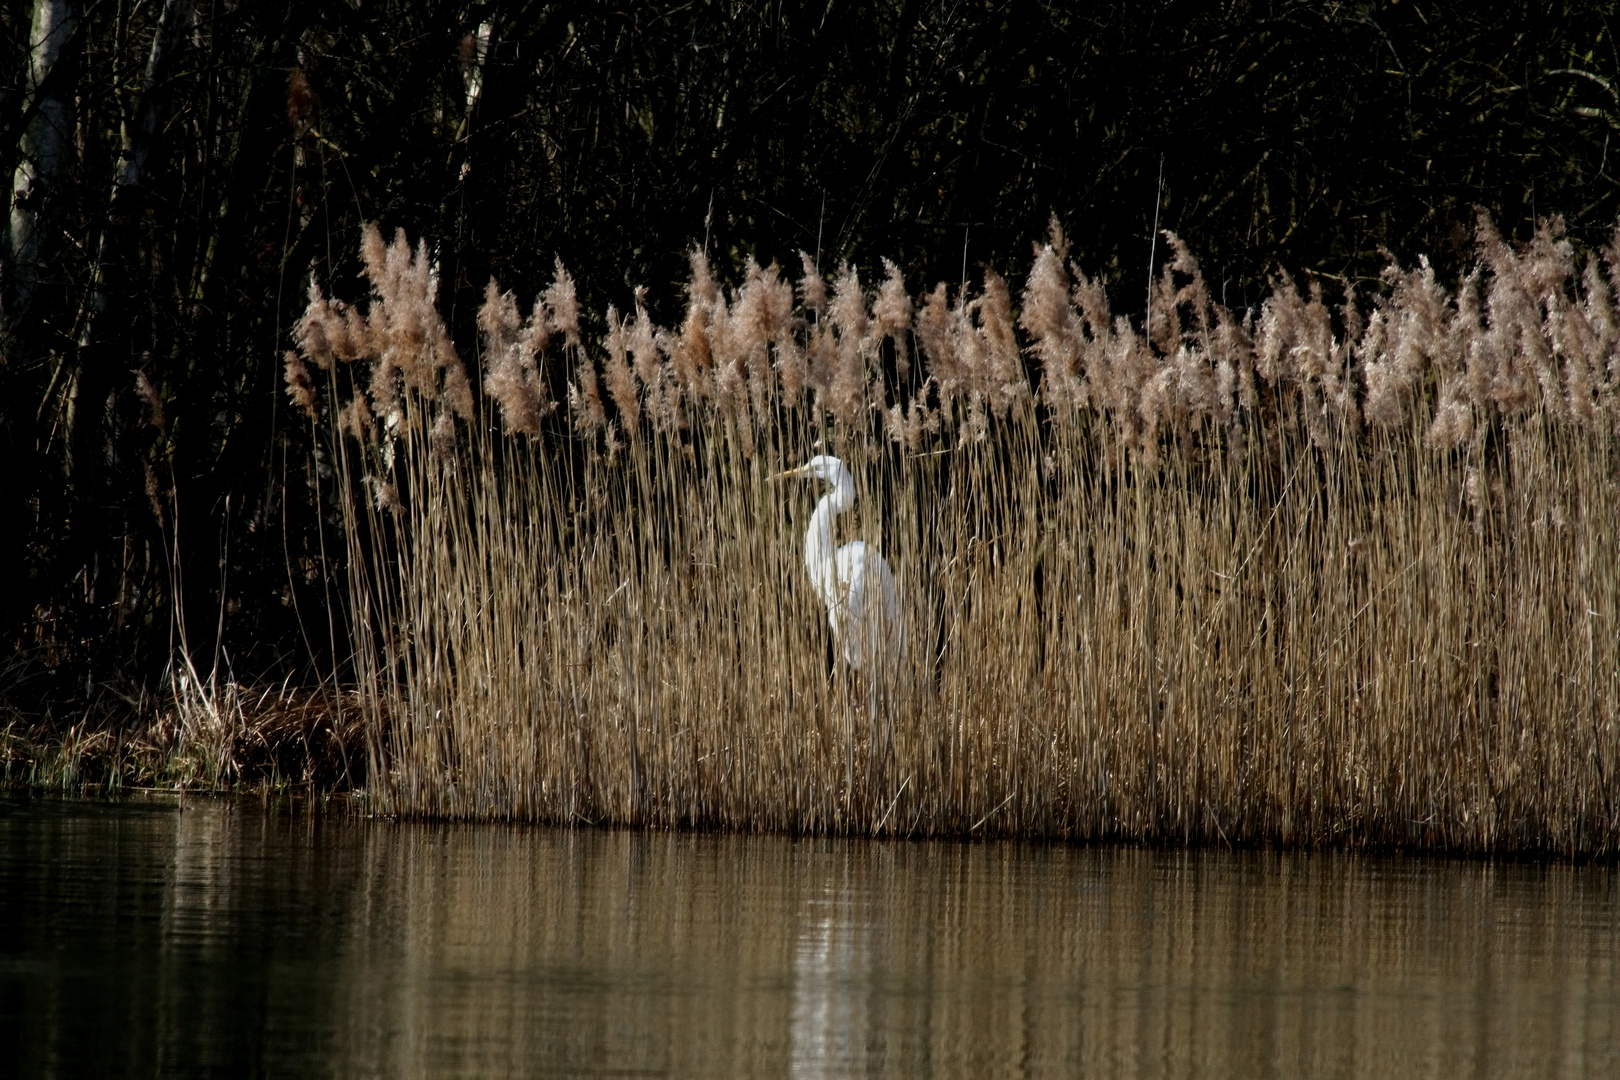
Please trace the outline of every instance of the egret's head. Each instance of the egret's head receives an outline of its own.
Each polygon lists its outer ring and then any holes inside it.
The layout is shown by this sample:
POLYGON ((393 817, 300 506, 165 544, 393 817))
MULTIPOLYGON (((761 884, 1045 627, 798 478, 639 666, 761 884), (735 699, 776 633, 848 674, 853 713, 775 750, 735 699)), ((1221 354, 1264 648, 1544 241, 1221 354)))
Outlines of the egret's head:
POLYGON ((816 455, 803 466, 785 471, 771 479, 778 479, 804 478, 821 480, 836 485, 841 477, 848 477, 848 470, 839 458, 828 455, 816 455))

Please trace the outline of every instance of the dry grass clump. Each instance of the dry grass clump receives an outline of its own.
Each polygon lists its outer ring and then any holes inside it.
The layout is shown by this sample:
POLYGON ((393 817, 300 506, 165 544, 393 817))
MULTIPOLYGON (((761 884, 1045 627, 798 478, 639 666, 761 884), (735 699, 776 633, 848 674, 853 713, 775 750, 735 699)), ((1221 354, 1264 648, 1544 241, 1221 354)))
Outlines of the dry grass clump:
POLYGON ((212 677, 203 680, 189 664, 171 679, 171 701, 155 710, 154 719, 123 749, 135 781, 150 785, 223 790, 255 786, 317 785, 327 788, 350 789, 365 783, 365 734, 358 694, 300 690, 287 684, 250 689, 232 680, 212 677))
POLYGON ((365 783, 366 737, 358 692, 309 691, 286 684, 250 689, 229 679, 200 679, 188 668, 171 679, 166 700, 129 701, 127 711, 87 710, 80 720, 64 728, 50 717, 29 719, 13 714, 0 727, 0 787, 12 785, 67 791, 172 788, 210 791, 277 790, 296 786, 349 791, 365 783))
POLYGON ((1189 249, 1173 236, 1144 322, 1114 314, 1101 283, 1073 264, 1055 224, 1019 292, 988 270, 978 291, 909 293, 892 263, 875 293, 846 265, 828 281, 807 255, 797 284, 756 265, 729 291, 695 253, 680 326, 654 326, 638 291, 633 316, 609 310, 601 343, 589 341, 565 270, 524 315, 493 282, 479 316, 484 397, 475 399, 436 308, 427 255, 367 230, 362 244, 373 297, 364 315, 313 293, 297 342, 325 385, 289 360, 288 391, 331 438, 350 560, 350 621, 377 807, 392 813, 810 831, 1409 845, 1475 851, 1614 852, 1620 829, 1612 778, 1620 760, 1620 579, 1616 248, 1579 260, 1554 220, 1517 248, 1481 219, 1476 267, 1450 289, 1427 266, 1392 267, 1371 299, 1281 277, 1258 312, 1235 313, 1212 301, 1189 249), (842 536, 877 543, 899 575, 911 650, 879 706, 832 661, 825 620, 801 567, 802 533, 817 494, 765 481, 821 450, 844 458, 863 490, 842 536))

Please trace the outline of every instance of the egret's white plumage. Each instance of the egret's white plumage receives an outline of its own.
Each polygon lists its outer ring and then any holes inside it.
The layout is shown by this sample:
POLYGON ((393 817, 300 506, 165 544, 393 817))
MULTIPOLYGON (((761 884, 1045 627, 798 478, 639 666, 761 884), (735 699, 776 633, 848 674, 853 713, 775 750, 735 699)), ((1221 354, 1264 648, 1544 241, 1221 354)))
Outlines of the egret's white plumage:
POLYGON ((831 490, 820 499, 805 536, 804 560, 808 577, 827 609, 829 623, 845 661, 858 672, 885 657, 889 664, 904 654, 904 636, 895 578, 881 552, 859 540, 834 547, 834 519, 854 506, 855 492, 853 477, 839 458, 820 454, 801 467, 780 474, 781 478, 800 477, 819 479, 831 485, 831 490))

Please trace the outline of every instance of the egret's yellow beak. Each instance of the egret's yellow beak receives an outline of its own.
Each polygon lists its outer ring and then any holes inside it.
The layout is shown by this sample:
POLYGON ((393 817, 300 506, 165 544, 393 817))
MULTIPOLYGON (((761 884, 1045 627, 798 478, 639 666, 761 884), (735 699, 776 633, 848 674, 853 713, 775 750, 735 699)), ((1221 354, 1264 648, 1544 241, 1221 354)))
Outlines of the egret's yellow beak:
POLYGON ((782 480, 798 478, 804 476, 804 467, 800 467, 787 470, 771 476, 767 477, 767 482, 774 482, 782 480))

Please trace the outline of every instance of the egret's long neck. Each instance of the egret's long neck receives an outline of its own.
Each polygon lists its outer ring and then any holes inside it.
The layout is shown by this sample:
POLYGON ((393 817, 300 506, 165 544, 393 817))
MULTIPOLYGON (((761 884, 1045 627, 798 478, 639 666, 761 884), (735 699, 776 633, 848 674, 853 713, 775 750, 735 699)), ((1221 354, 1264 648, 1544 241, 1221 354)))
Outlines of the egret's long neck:
POLYGON ((804 555, 807 572, 813 584, 824 593, 835 585, 836 578, 835 561, 834 518, 852 506, 855 494, 852 480, 846 473, 833 480, 833 490, 823 496, 812 516, 805 540, 804 555))

